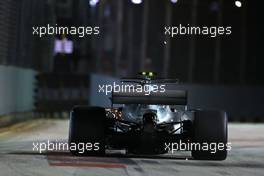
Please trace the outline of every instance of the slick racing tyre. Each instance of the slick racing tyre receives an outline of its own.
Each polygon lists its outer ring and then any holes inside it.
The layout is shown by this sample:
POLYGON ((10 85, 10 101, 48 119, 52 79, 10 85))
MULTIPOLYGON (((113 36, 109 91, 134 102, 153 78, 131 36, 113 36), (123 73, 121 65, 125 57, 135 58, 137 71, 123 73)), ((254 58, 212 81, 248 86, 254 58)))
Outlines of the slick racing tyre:
POLYGON ((194 120, 193 129, 194 127, 193 142, 202 146, 207 145, 207 147, 203 149, 205 149, 206 150, 198 149, 192 150, 192 156, 194 159, 201 160, 225 160, 227 156, 227 137, 228 133, 227 124, 227 116, 225 112, 219 111, 196 111, 195 113, 194 120))
POLYGON ((79 106, 75 106, 71 112, 70 120, 69 135, 69 148, 72 154, 77 155, 96 155, 96 156, 105 154, 105 120, 106 118, 105 109, 100 107, 93 107, 79 106))

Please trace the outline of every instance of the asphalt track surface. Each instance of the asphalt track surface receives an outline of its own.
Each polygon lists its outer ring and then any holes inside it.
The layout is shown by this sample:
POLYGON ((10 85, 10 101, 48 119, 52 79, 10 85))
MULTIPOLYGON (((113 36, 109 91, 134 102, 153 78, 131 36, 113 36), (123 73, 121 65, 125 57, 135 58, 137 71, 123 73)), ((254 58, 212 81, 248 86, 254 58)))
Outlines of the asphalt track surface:
POLYGON ((109 154, 105 157, 74 157, 67 151, 57 151, 40 153, 33 150, 33 142, 49 141, 67 141, 68 131, 68 120, 46 120, 42 119, 18 124, 8 128, 0 129, 0 176, 124 176, 128 175, 139 176, 143 175, 150 176, 185 176, 229 176, 233 175, 242 176, 264 176, 264 124, 229 124, 229 140, 232 144, 232 150, 229 152, 228 157, 225 161, 198 161, 192 160, 189 152, 178 152, 172 155, 148 156, 125 156, 119 151, 109 154))

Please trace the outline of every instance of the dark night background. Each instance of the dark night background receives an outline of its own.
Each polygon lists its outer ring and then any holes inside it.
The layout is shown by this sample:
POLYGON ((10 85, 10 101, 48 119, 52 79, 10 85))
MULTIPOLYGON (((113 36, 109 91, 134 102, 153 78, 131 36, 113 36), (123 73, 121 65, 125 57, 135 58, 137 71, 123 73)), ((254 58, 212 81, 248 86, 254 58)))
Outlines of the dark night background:
POLYGON ((41 0, 10 0, 0 2, 0 60, 2 80, 8 80, 3 82, 2 94, 7 96, 2 102, 4 111, 0 114, 21 111, 20 107, 24 107, 23 112, 33 108, 36 112, 43 112, 68 111, 74 104, 87 104, 90 94, 86 91, 90 89, 89 75, 94 74, 107 75, 112 77, 135 76, 138 71, 145 70, 156 71, 160 77, 179 78, 183 84, 191 85, 232 87, 232 91, 224 95, 236 94, 234 103, 238 111, 247 107, 255 109, 247 112, 248 115, 257 108, 257 114, 264 114, 260 108, 263 104, 263 87, 264 81, 262 32, 263 24, 260 1, 254 0, 247 1, 241 0, 242 6, 238 8, 233 0, 179 0, 174 3, 168 0, 143 0, 141 4, 134 4, 129 0, 41 0), (100 36, 87 36, 83 38, 68 35, 67 38, 73 42, 74 48, 72 54, 54 54, 54 42, 62 37, 55 35, 40 37, 32 35, 32 26, 48 26, 46 24, 62 26, 100 26, 100 36), (212 38, 208 36, 178 36, 169 40, 164 34, 164 26, 170 25, 175 26, 181 25, 200 26, 232 26, 232 35, 212 38), (10 68, 21 69, 34 73, 34 83, 32 88, 35 92, 26 92, 25 85, 31 85, 28 74, 23 78, 18 78, 19 72, 5 70, 10 68), (21 104, 17 103, 17 97, 9 98, 6 90, 11 90, 10 95, 19 95, 21 89, 25 91, 25 95, 31 94, 22 100, 21 104), (3 104, 6 99, 10 99, 10 105, 3 104), (246 104, 235 104, 242 99, 246 104), (17 94, 11 94, 15 86, 17 94), (7 106, 12 108, 6 111, 7 106), (243 99, 245 93, 247 98, 243 99))

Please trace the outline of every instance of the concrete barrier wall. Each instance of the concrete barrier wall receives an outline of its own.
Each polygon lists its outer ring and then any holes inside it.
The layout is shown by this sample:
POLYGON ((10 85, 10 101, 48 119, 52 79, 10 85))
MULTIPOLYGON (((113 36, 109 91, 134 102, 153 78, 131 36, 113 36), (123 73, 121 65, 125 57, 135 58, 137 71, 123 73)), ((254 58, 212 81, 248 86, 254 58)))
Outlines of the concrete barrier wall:
POLYGON ((9 114, 11 113, 26 112, 30 111, 34 109, 34 96, 35 82, 35 78, 36 72, 32 70, 29 69, 19 68, 11 66, 1 66, 0 64, 0 116, 9 114))

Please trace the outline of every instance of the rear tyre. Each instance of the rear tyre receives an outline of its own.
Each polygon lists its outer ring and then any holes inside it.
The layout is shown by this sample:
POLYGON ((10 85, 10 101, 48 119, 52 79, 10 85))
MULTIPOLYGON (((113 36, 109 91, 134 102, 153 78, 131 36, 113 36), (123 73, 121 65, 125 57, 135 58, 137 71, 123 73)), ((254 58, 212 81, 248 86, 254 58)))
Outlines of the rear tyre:
POLYGON ((75 155, 96 155, 96 156, 105 154, 105 120, 106 118, 105 109, 100 107, 95 107, 75 106, 72 111, 70 117, 69 140, 70 152, 75 155))
POLYGON ((225 160, 227 156, 227 117, 226 112, 218 111, 197 111, 196 113, 195 111, 194 122, 194 131, 193 142, 198 143, 202 146, 207 145, 210 150, 207 150, 205 147, 203 151, 201 148, 192 151, 192 156, 194 159, 201 160, 225 160))

